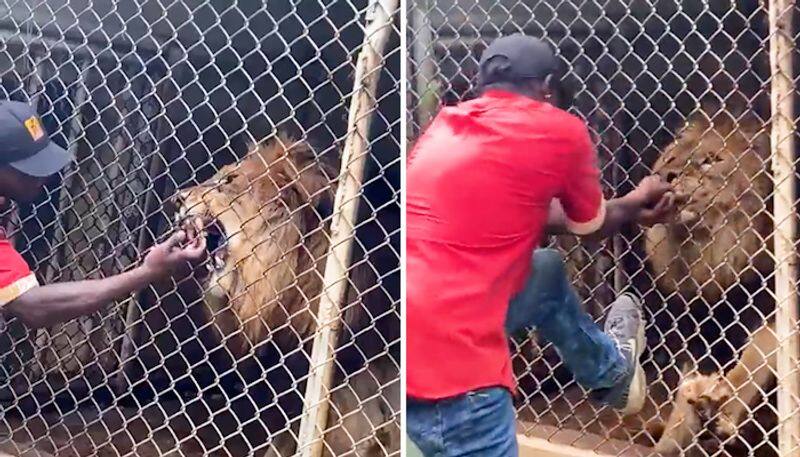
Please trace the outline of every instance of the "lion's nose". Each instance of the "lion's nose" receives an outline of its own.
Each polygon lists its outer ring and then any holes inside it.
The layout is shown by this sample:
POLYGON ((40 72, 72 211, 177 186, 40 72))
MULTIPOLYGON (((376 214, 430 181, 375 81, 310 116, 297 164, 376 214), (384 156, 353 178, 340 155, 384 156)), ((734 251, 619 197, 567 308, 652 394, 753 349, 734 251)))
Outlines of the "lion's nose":
POLYGON ((677 173, 673 171, 668 171, 663 178, 669 183, 671 183, 678 177, 678 173, 677 173))

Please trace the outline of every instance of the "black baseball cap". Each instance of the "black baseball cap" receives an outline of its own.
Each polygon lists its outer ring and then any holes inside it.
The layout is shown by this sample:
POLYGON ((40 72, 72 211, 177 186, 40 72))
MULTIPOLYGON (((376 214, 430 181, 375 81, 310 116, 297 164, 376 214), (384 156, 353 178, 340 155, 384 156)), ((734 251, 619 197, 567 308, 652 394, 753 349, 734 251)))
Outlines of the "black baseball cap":
MULTIPOLYGON (((505 63, 502 78, 509 80, 513 80, 534 78, 543 80, 557 69, 558 61, 552 48, 541 39, 521 34, 515 34, 495 39, 486 49, 481 56, 480 63, 481 77, 486 78, 487 63, 491 60, 499 58, 505 63)), ((499 75, 493 75, 495 79, 499 75)))
POLYGON ((13 101, 0 101, 0 165, 8 165, 27 175, 35 177, 48 177, 58 172, 71 162, 72 156, 69 152, 52 142, 35 110, 29 104, 13 101))

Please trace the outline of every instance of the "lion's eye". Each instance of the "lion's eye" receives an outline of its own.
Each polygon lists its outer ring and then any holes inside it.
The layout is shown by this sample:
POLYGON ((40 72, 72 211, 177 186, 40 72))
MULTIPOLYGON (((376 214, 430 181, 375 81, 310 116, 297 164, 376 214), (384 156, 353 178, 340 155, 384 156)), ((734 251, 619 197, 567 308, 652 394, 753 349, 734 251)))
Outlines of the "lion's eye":
POLYGON ((225 176, 218 182, 221 184, 227 185, 232 183, 235 179, 238 176, 235 174, 229 174, 225 176))

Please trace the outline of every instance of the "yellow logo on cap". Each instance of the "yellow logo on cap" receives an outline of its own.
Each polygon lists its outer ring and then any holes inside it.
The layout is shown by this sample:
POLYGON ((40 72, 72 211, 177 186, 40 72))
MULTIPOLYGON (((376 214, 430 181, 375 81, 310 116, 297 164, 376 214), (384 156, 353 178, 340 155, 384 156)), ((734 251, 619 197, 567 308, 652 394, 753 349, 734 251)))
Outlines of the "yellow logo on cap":
POLYGON ((33 116, 24 121, 25 126, 35 142, 42 138, 45 134, 39 121, 37 117, 33 116))

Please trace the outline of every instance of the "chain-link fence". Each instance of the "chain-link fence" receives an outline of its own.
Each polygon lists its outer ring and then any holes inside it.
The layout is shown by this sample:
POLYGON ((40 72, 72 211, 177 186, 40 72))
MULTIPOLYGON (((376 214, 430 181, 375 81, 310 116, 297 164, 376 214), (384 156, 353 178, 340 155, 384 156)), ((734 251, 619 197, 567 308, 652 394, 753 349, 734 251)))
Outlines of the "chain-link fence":
MULTIPOLYGON (((779 183, 785 198, 783 209, 795 207, 794 162, 774 162, 775 150, 794 134, 771 136, 771 90, 780 102, 793 99, 793 93, 778 94, 770 63, 770 27, 767 1, 623 1, 417 0, 408 4, 409 31, 407 136, 411 145, 441 105, 475 97, 477 61, 486 44, 498 36, 519 32, 544 38, 557 48, 561 64, 552 102, 584 117, 595 135, 607 197, 625 194, 644 176, 654 171, 674 184, 680 211, 677 221, 647 229, 630 227, 610 241, 592 243, 569 238, 551 240, 564 250, 569 268, 587 310, 601 323, 614 295, 630 289, 645 298, 648 346, 644 358, 648 382, 648 401, 642 414, 626 418, 589 400, 548 345, 539 345, 534 334, 510 344, 521 395, 517 400, 518 419, 524 434, 612 454, 643 455, 654 449, 698 455, 778 455, 778 413, 784 428, 800 415, 798 392, 790 387, 800 368, 800 358, 785 336, 799 331, 796 320, 782 319, 782 336, 775 338, 776 289, 783 311, 798 305, 783 298, 797 295, 790 258, 775 253, 776 238, 784 239, 783 250, 795 251, 794 218, 779 214, 773 180, 779 183), (782 365, 781 389, 776 389, 775 374, 782 365)), ((797 431, 783 430, 782 445, 797 443, 797 431)), ((793 50, 774 54, 785 60, 797 53, 793 50)), ((794 35, 794 28, 783 26, 781 33, 794 35)), ((796 15, 792 5, 784 18, 796 15)))
POLYGON ((0 0, 0 98, 29 102, 36 107, 55 142, 73 152, 77 163, 59 175, 34 204, 16 207, 2 216, 12 239, 42 284, 110 276, 138 264, 147 248, 180 227, 206 237, 209 259, 185 279, 166 279, 98 314, 37 332, 6 316, 0 334, 0 398, 4 415, 0 431, 0 449, 19 455, 87 456, 92 455, 294 455, 316 332, 331 323, 317 319, 321 299, 335 284, 345 284, 340 329, 335 338, 334 372, 324 436, 324 453, 335 455, 399 455, 399 319, 400 50, 397 11, 378 11, 388 3, 355 1, 214 1, 0 0), (379 79, 374 94, 363 80, 353 81, 367 26, 380 13, 394 19, 378 65, 362 78, 379 79), (349 234, 348 261, 338 279, 324 273, 342 233, 349 234), (359 117, 372 121, 367 135, 348 120, 350 101, 357 92, 364 102, 359 117), (340 227, 336 238, 329 227, 346 205, 357 208, 354 227, 340 227), (364 145, 341 157, 349 138, 361 135, 364 145), (346 180, 358 195, 340 196, 346 180), (360 174, 352 174, 351 162, 358 162, 360 174))

